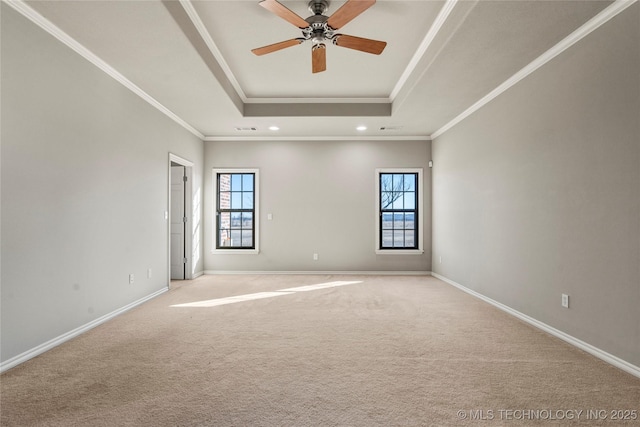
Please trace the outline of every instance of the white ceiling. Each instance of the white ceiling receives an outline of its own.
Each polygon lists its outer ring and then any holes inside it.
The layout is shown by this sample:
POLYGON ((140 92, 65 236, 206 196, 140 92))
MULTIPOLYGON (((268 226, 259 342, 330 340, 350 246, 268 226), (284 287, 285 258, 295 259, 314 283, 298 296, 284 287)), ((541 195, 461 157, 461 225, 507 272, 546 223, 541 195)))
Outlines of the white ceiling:
MULTIPOLYGON (((541 56, 552 59, 548 51, 576 31, 596 15, 602 16, 615 6, 609 1, 579 0, 477 0, 381 0, 342 28, 340 33, 386 41, 388 47, 378 56, 331 45, 327 47, 327 72, 312 74, 309 42, 259 57, 252 54, 250 49, 301 36, 297 28, 258 5, 258 0, 80 1, 13 1, 15 7, 109 72, 119 78, 194 133, 207 139, 296 138, 427 138, 450 125, 453 120, 541 56), (367 131, 356 131, 357 125, 367 125, 367 131), (268 129, 272 124, 281 127, 277 132, 268 129)), ((309 14, 306 1, 284 1, 280 2, 305 19, 309 14)), ((327 16, 336 11, 345 1, 331 0, 327 16)))

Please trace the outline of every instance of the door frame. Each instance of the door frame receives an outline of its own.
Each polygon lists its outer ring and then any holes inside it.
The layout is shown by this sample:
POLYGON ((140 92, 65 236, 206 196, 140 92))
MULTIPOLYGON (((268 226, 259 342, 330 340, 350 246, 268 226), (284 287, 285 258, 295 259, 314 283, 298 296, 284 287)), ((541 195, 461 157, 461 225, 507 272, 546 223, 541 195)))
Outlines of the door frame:
POLYGON ((167 167, 167 209, 165 212, 165 218, 167 221, 167 278, 169 288, 171 281, 171 171, 172 163, 185 167, 185 175, 187 179, 185 186, 184 196, 186 221, 185 227, 184 250, 187 260, 185 264, 185 280, 189 280, 193 279, 193 216, 193 196, 192 191, 193 185, 193 169, 194 163, 170 152, 167 167))

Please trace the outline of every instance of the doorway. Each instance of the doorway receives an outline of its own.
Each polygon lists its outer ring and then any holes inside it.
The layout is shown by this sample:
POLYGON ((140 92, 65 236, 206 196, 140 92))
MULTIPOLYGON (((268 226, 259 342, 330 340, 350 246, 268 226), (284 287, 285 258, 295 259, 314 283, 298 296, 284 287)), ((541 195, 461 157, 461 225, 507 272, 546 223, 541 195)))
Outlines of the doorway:
POLYGON ((192 263, 192 236, 193 232, 192 198, 191 184, 193 163, 173 154, 169 154, 169 200, 167 213, 168 227, 169 276, 170 280, 189 280, 193 278, 192 263))

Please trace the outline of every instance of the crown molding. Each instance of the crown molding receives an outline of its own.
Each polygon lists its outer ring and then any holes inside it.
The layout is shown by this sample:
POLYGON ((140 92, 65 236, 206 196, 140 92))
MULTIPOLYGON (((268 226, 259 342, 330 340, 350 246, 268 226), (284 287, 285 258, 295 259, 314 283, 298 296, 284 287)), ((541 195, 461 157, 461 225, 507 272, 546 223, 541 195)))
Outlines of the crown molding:
POLYGON ((203 139, 204 135, 166 107, 100 58, 95 54, 44 17, 29 6, 22 0, 2 0, 8 5, 29 20, 80 55, 144 100, 197 137, 203 139))
POLYGON ((415 53, 389 96, 389 100, 393 102, 406 83, 413 72, 435 38, 439 32, 452 11, 459 0, 447 0, 434 21, 421 43, 418 49, 415 53))
POLYGON ((323 136, 286 136, 278 137, 274 136, 270 137, 262 136, 240 136, 236 137, 230 136, 208 136, 204 137, 204 141, 211 142, 233 142, 270 141, 431 141, 431 137, 423 135, 418 136, 323 136))
POLYGON ((430 138, 434 139, 437 138, 446 132, 516 84, 565 51, 630 6, 637 2, 637 0, 615 0, 613 3, 576 30, 497 87, 449 122, 433 133, 430 138))
POLYGON ((232 86, 243 103, 247 103, 248 99, 242 88, 224 58, 207 29, 199 15, 192 4, 191 0, 179 0, 182 6, 198 32, 226 76, 232 86))
MULTIPOLYGON (((206 136, 177 115, 73 38, 26 4, 24 0, 1 0, 6 4, 93 64, 195 136, 205 141, 297 140, 301 141, 362 140, 376 141, 399 140, 424 140, 429 141, 437 138, 494 99, 585 37, 639 0, 615 0, 612 4, 546 52, 526 66, 449 122, 429 136, 403 136, 367 137, 363 136, 351 137, 346 136, 340 137, 221 137, 206 136)), ((325 99, 309 98, 247 98, 189 0, 179 0, 182 6, 196 28, 227 76, 230 82, 245 105, 278 104, 296 104, 302 102, 309 104, 391 104, 410 76, 459 0, 447 0, 391 94, 389 98, 330 98, 325 99)))

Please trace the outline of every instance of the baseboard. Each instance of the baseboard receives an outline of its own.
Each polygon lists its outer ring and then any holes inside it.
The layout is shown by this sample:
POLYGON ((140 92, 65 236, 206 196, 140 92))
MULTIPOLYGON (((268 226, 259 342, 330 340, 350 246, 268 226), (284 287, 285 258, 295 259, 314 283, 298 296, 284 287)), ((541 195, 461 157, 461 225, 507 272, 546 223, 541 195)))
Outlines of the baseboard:
POLYGON ((205 270, 204 275, 377 275, 400 276, 427 276, 431 275, 431 271, 245 271, 211 270, 205 270))
POLYGON ((0 373, 4 372, 61 344, 72 339, 81 334, 107 321, 112 319, 125 312, 167 291, 168 287, 159 290, 151 294, 92 321, 57 337, 23 353, 13 357, 4 362, 0 363, 0 373))
POLYGON ((198 271, 200 272, 193 273, 192 278, 192 280, 197 278, 205 274, 205 272, 203 271, 198 271))
POLYGON ((640 378, 640 367, 634 365, 594 346, 542 322, 501 303, 483 295, 441 275, 431 272, 431 275, 471 295, 484 301, 509 314, 568 343, 630 374, 640 378))

